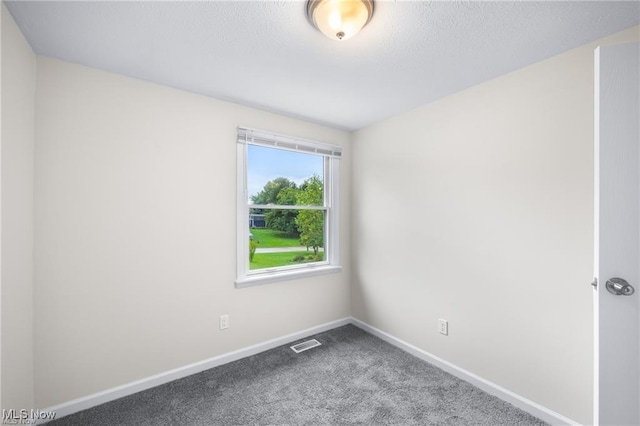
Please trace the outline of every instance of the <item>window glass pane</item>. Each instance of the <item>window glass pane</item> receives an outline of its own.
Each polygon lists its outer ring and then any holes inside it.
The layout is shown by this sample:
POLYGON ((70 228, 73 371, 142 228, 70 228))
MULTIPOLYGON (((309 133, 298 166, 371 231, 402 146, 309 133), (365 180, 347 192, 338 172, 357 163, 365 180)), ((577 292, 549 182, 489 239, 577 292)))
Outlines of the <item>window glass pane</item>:
POLYGON ((324 181, 324 158, 320 156, 248 144, 247 149, 247 186, 250 204, 303 205, 309 205, 320 206, 324 205, 323 193, 324 181))
POLYGON ((250 233, 249 250, 249 269, 252 270, 301 265, 309 263, 325 261, 324 242, 325 210, 289 210, 267 209, 250 209, 249 218, 250 233))

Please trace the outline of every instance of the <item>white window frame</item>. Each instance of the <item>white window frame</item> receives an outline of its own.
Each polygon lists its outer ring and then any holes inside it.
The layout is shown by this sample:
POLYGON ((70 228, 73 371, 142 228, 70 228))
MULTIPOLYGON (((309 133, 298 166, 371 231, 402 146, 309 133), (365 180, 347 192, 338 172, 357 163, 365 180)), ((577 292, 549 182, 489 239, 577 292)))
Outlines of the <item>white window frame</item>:
POLYGON ((342 152, 341 147, 311 140, 298 138, 240 126, 238 130, 237 145, 237 258, 236 287, 240 288, 324 274, 340 272, 342 268, 339 263, 339 165, 342 152), (325 261, 305 264, 255 270, 249 270, 249 212, 251 208, 282 208, 299 210, 308 209, 325 211, 324 242, 325 261), (322 156, 324 168, 324 206, 267 206, 250 204, 247 186, 247 157, 248 145, 256 145, 322 156))

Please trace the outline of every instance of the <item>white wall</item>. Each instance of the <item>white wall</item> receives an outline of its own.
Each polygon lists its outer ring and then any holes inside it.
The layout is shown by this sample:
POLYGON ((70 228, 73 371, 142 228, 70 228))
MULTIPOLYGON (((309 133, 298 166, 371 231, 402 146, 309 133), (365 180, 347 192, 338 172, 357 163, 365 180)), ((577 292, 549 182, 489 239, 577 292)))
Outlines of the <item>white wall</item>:
MULTIPOLYGON (((353 281, 352 310, 355 317, 414 345, 579 422, 590 423, 592 416, 593 363, 592 326, 593 196, 593 53, 596 43, 560 55, 368 127, 354 134, 353 152, 352 252, 353 281), (437 334, 437 319, 449 320, 449 337, 437 334)), ((637 27, 608 38, 604 42, 638 39, 637 27)))
MULTIPOLYGON (((2 393, 2 246, 1 242, 2 236, 2 228, 1 224, 2 216, 2 205, 1 188, 0 190, 0 409, 4 408, 2 393)), ((0 5, 0 93, 2 93, 2 37, 3 29, 4 25, 2 23, 4 19, 5 10, 4 5, 0 5)), ((0 100, 0 189, 2 182, 2 168, 1 164, 2 152, 2 103, 0 100)))
POLYGON ((46 407, 287 334, 350 315, 349 225, 350 151, 348 133, 289 118, 39 56, 36 101, 35 266, 35 394, 37 407, 46 407), (346 153, 341 165, 342 273, 241 289, 234 288, 236 243, 236 129, 238 124, 343 145, 346 153), (218 331, 218 316, 230 314, 230 329, 218 331))
POLYGON ((2 103, 1 160, 1 298, 1 372, 2 408, 27 409, 33 406, 33 209, 34 100, 36 62, 35 56, 3 4, 2 10, 2 103))

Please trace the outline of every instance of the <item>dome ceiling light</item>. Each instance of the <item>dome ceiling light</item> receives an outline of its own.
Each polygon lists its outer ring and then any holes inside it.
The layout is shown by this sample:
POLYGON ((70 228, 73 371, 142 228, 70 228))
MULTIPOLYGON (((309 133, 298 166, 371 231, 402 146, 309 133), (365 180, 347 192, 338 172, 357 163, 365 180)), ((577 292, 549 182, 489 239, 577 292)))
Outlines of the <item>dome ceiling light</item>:
POLYGON ((359 32, 370 20, 373 14, 374 7, 373 0, 308 0, 307 5, 307 16, 310 22, 321 32, 330 39, 340 41, 349 39, 359 32))

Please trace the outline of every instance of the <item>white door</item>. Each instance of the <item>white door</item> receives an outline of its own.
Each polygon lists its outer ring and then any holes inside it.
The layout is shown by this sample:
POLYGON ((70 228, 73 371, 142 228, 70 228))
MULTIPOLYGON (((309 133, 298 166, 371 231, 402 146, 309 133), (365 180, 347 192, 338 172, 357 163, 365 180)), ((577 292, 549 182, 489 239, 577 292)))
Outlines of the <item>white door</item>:
POLYGON ((640 190, 640 43, 631 43, 614 46, 600 47, 595 51, 595 275, 597 282, 595 293, 595 379, 594 422, 601 425, 640 425, 640 190))

